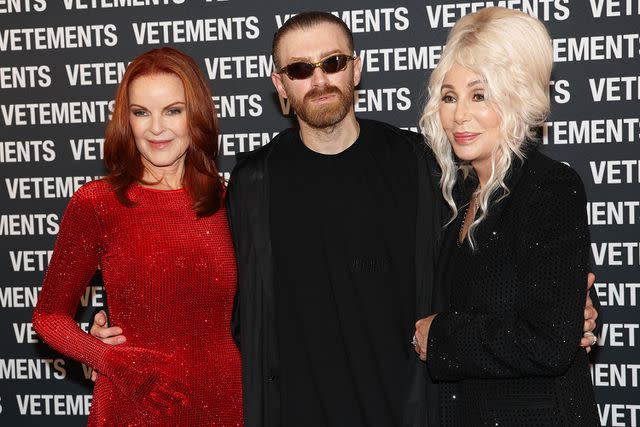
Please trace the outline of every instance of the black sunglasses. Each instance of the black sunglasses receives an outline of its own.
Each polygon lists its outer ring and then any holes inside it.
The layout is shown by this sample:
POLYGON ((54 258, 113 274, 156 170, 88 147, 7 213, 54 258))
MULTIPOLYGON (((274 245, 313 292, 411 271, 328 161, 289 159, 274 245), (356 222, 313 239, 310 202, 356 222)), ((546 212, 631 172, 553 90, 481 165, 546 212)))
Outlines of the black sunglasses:
POLYGON ((279 74, 285 73, 291 80, 309 78, 314 72, 315 68, 320 67, 324 73, 331 74, 339 72, 346 68, 348 61, 355 59, 355 56, 350 56, 343 54, 335 54, 315 63, 301 62, 296 62, 288 65, 278 70, 279 74))

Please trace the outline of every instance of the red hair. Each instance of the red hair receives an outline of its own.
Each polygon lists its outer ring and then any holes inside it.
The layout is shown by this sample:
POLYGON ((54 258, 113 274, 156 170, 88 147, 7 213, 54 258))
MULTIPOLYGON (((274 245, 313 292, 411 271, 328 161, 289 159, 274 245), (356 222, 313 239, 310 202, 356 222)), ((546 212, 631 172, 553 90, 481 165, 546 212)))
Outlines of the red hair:
POLYGON ((177 76, 182 82, 184 89, 190 144, 186 152, 182 184, 193 201, 193 209, 199 217, 212 215, 223 205, 224 185, 215 163, 218 152, 218 137, 219 131, 216 111, 205 76, 192 58, 176 49, 164 47, 146 52, 136 58, 129 64, 116 93, 114 110, 106 131, 104 150, 104 158, 108 173, 107 180, 113 188, 120 202, 127 206, 133 206, 133 201, 127 196, 127 191, 133 183, 142 181, 144 169, 140 154, 137 150, 129 120, 129 86, 136 78, 147 75, 160 74, 169 74, 177 76))

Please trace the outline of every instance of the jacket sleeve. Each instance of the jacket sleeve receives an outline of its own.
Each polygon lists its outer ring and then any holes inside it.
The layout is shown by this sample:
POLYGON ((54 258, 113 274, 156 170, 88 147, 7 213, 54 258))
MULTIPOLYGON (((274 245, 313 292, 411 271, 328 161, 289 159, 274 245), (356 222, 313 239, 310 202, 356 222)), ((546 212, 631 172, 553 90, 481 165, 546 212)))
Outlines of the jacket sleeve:
MULTIPOLYGON (((230 227, 235 253, 238 254, 238 244, 237 237, 238 233, 237 228, 237 204, 235 199, 237 198, 234 185, 234 178, 236 174, 237 167, 233 172, 227 189, 226 200, 226 206, 228 221, 230 227)), ((240 303, 239 286, 236 286, 236 291, 234 298, 231 320, 231 331, 232 337, 238 349, 241 349, 240 328, 240 303)))
MULTIPOLYGON (((586 199, 582 183, 574 170, 559 164, 551 172, 534 178, 536 186, 513 191, 529 191, 529 199, 520 206, 512 206, 517 231, 515 276, 517 281, 517 310, 494 313, 449 311, 438 314, 431 325, 428 341, 427 361, 429 370, 434 380, 453 381, 466 378, 506 378, 511 377, 561 375, 567 370, 580 348, 579 342, 582 335, 583 311, 586 294, 586 275, 589 270, 589 235, 585 209, 586 199)), ((488 286, 500 287, 500 283, 484 283, 488 286)))
POLYGON ((84 332, 76 323, 74 317, 80 297, 98 267, 101 252, 100 223, 89 197, 76 193, 71 200, 64 214, 52 256, 33 316, 34 329, 43 340, 55 350, 90 366, 113 382, 120 391, 148 413, 164 413, 170 406, 181 404, 188 392, 181 383, 165 373, 166 364, 170 362, 170 356, 151 350, 126 346, 111 346, 84 332), (174 401, 155 402, 157 394, 167 395, 175 392, 180 397, 174 401))

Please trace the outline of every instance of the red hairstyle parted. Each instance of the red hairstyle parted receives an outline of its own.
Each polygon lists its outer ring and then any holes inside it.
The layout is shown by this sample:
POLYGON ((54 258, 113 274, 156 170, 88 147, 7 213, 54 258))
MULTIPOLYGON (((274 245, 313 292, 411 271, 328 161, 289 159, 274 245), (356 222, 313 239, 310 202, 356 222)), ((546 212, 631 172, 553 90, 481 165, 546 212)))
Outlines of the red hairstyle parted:
POLYGON ((193 201, 193 209, 199 217, 207 216, 216 212, 223 205, 224 189, 223 180, 219 175, 215 162, 218 152, 218 135, 219 131, 216 111, 206 79, 196 63, 191 57, 173 48, 165 47, 146 52, 136 58, 129 64, 116 93, 114 110, 106 131, 104 151, 105 164, 108 170, 107 180, 113 188, 119 200, 126 206, 135 205, 126 193, 131 184, 142 181, 144 169, 140 154, 137 150, 129 120, 129 85, 138 77, 156 74, 171 74, 177 76, 182 82, 185 92, 186 110, 190 139, 190 144, 185 155, 185 163, 182 184, 193 201))

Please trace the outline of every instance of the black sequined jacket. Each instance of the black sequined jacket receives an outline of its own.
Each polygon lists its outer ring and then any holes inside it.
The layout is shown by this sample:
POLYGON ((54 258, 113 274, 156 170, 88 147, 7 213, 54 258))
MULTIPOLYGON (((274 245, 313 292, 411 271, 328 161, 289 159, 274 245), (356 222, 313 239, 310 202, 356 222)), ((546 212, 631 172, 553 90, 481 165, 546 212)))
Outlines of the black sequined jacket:
MULTIPOLYGON (((582 334, 586 276, 589 270, 589 234, 585 207, 586 201, 583 185, 578 175, 569 167, 532 150, 523 163, 516 159, 506 181, 510 195, 490 204, 487 217, 478 227, 476 233, 477 250, 471 252, 466 241, 461 248, 456 245, 462 217, 453 222, 447 231, 437 274, 441 287, 446 287, 450 298, 450 309, 435 316, 429 335, 427 364, 430 375, 440 384, 440 420, 442 426, 599 426, 586 352, 579 345, 582 334)), ((470 195, 468 183, 457 186, 455 198, 466 203, 470 195)))
MULTIPOLYGON (((280 369, 275 326, 273 266, 269 221, 269 187, 268 160, 274 146, 284 139, 278 136, 268 144, 239 158, 231 178, 227 194, 227 210, 236 252, 238 272, 238 285, 232 321, 233 335, 240 349, 242 358, 244 410, 245 427, 280 427, 280 394, 279 373, 280 369)), ((437 167, 433 154, 426 148, 420 135, 399 129, 381 122, 367 121, 376 133, 385 135, 390 144, 409 144, 414 147, 418 174, 415 252, 416 276, 416 320, 431 314, 433 278, 445 208, 440 196, 437 179, 434 175, 437 167)), ((408 362, 407 373, 411 380, 410 388, 407 392, 407 403, 403 415, 402 427, 424 427, 427 422, 427 399, 428 377, 425 364, 416 357, 411 357, 408 362)), ((389 150, 382 150, 371 154, 379 158, 380 165, 384 163, 389 150)), ((298 132, 294 128, 283 132, 298 132)))

